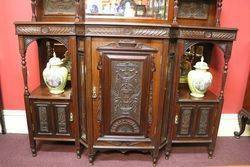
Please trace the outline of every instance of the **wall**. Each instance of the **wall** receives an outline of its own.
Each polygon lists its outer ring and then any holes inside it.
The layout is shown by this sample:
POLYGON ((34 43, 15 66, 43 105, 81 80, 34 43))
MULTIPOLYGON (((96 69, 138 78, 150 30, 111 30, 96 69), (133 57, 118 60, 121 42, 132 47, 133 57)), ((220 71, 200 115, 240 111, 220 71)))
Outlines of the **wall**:
MULTIPOLYGON (((0 21, 0 56, 0 80, 2 89, 4 108, 9 110, 18 109, 24 109, 23 90, 23 82, 21 70, 21 58, 19 54, 18 44, 18 40, 15 34, 15 29, 14 22, 18 20, 22 20, 26 21, 30 20, 31 16, 30 1, 28 0, 1 0, 0 21)), ((38 72, 38 62, 36 48, 35 43, 28 49, 27 56, 27 61, 32 63, 28 63, 29 73, 30 82, 29 83, 32 90, 38 83, 40 78, 36 75, 38 72)))
MULTIPOLYGON (((30 0, 1 0, 0 11, 0 81, 2 86, 4 106, 5 109, 12 110, 24 109, 23 94, 23 83, 21 71, 20 58, 18 51, 18 44, 17 37, 15 34, 14 26, 13 22, 19 20, 24 20, 29 21, 31 17, 30 0)), ((249 20, 250 12, 250 1, 246 0, 224 0, 221 21, 223 27, 235 27, 239 29, 237 40, 234 44, 232 58, 229 65, 229 71, 225 91, 225 102, 223 110, 224 113, 237 113, 241 107, 243 99, 250 62, 249 58, 250 50, 250 24, 249 20)), ((32 90, 39 83, 38 70, 37 54, 35 45, 29 48, 28 55, 29 83, 32 90)))

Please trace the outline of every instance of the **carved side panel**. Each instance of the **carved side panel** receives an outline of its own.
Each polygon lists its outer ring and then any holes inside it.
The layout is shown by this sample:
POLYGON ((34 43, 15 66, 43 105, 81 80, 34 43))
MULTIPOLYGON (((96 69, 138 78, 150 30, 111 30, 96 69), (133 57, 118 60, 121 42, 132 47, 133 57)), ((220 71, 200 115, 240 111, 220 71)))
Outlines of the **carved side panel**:
POLYGON ((61 14, 66 15, 71 15, 75 14, 75 0, 43 0, 44 11, 45 15, 61 14))
POLYGON ((52 134, 51 121, 51 113, 50 104, 45 102, 36 102, 38 103, 34 103, 36 118, 36 130, 38 134, 52 134))
POLYGON ((198 136, 208 136, 209 134, 209 126, 212 120, 211 121, 210 117, 211 119, 210 114, 212 114, 213 108, 213 106, 200 106, 198 110, 199 114, 198 118, 196 134, 198 136))
POLYGON ((177 135, 180 136, 191 136, 192 134, 191 129, 192 131, 192 125, 193 121, 194 111, 195 110, 193 106, 181 106, 180 109, 180 114, 179 118, 180 120, 178 126, 177 135))
POLYGON ((65 103, 61 104, 54 104, 54 109, 56 121, 55 123, 56 125, 56 134, 69 134, 69 105, 68 103, 65 103))
POLYGON ((208 18, 209 8, 209 1, 207 0, 179 0, 179 7, 178 14, 178 18, 191 19, 206 19, 208 18))
POLYGON ((141 103, 142 81, 142 70, 143 62, 135 61, 112 61, 111 66, 112 75, 111 84, 111 133, 139 133, 140 120, 141 108, 141 103))

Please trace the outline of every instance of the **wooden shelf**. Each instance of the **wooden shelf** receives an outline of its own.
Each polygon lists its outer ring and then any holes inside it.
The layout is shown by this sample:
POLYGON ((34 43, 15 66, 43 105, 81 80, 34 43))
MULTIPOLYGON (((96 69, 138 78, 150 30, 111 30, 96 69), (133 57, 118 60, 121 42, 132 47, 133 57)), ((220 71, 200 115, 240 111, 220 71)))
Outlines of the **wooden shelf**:
POLYGON ((45 86, 40 86, 33 91, 31 93, 29 97, 31 99, 41 99, 56 100, 56 99, 61 100, 70 100, 71 98, 71 88, 65 88, 65 91, 61 94, 57 94, 59 95, 52 94, 50 93, 48 88, 45 86))
POLYGON ((203 102, 201 103, 208 102, 219 102, 219 100, 217 96, 215 94, 208 90, 205 94, 205 96, 201 98, 197 98, 190 95, 190 91, 188 87, 186 86, 181 86, 179 89, 179 97, 178 102, 203 102))

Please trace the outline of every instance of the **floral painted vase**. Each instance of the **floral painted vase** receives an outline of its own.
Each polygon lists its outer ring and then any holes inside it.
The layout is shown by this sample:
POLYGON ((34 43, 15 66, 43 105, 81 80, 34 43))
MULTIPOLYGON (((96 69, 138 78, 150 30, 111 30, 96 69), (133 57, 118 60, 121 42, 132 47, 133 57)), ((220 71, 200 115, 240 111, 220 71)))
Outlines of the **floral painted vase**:
POLYGON ((189 89, 191 90, 191 94, 190 95, 194 97, 198 97, 199 98, 204 97, 204 94, 207 90, 210 85, 211 85, 212 81, 212 74, 208 71, 207 71, 209 68, 207 64, 207 63, 204 62, 204 58, 202 55, 201 60, 201 61, 196 63, 194 67, 196 69, 191 71, 188 74, 188 81, 189 89))
POLYGON ((52 57, 47 64, 47 65, 43 72, 43 76, 45 83, 49 89, 50 93, 55 94, 60 94, 64 92, 64 89, 66 85, 67 80, 68 72, 67 68, 63 66, 63 62, 64 63, 60 58, 56 57, 55 51, 52 57))

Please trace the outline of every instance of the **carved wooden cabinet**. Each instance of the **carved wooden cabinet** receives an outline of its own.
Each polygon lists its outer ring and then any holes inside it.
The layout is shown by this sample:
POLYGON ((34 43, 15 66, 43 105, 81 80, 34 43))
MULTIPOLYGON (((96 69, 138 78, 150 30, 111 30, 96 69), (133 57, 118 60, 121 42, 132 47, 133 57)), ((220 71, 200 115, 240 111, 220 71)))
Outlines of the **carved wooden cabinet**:
POLYGON ((238 117, 240 128, 240 130, 238 132, 236 131, 235 130, 234 135, 236 138, 240 138, 240 136, 244 133, 247 123, 249 126, 250 122, 250 71, 248 75, 247 85, 245 93, 243 105, 238 116, 239 118, 238 117))
MULTIPOLYGON (((223 103, 223 91, 233 42, 236 37, 237 29, 219 28, 222 0, 216 0, 164 0, 126 1, 122 0, 114 1, 67 0, 63 1, 55 0, 31 0, 32 14, 32 22, 16 22, 16 32, 18 36, 24 81, 24 93, 31 150, 36 156, 36 140, 53 140, 74 141, 77 154, 80 159, 81 146, 86 147, 90 162, 92 164, 97 151, 118 150, 124 152, 135 150, 151 153, 154 165, 158 161, 160 149, 165 148, 167 159, 172 148, 172 143, 204 143, 208 148, 210 157, 212 156, 215 146, 220 117, 223 103), (212 49, 218 47, 224 54, 224 66, 222 78, 222 83, 217 92, 209 91, 204 98, 196 99, 191 97, 186 83, 180 83, 180 79, 184 73, 181 66, 186 60, 185 55, 197 50, 197 54, 204 53, 205 61, 210 62, 213 53, 212 49), (39 50, 40 75, 50 57, 53 50, 62 58, 66 50, 71 63, 70 80, 65 93, 56 96, 49 94, 43 82, 36 90, 30 91, 28 87, 26 53, 27 48, 33 41, 37 41, 39 50)), ((194 62, 200 57, 195 57, 190 61, 194 62)))

